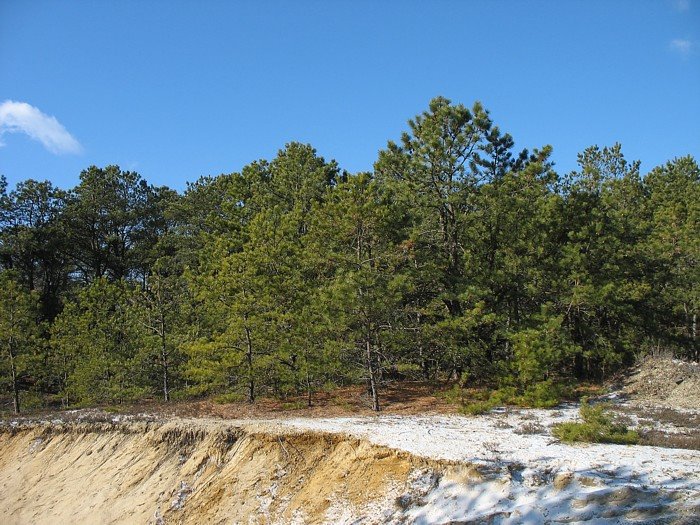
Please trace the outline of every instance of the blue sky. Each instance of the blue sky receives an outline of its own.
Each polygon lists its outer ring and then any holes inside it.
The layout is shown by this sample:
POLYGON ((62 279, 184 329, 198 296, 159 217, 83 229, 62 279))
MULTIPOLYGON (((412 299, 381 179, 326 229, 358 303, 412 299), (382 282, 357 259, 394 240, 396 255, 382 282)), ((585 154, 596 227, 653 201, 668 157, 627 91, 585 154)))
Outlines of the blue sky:
POLYGON ((558 1, 303 1, 293 2, 61 1, 3 0, 0 4, 0 170, 12 185, 27 178, 49 179, 64 189, 76 184, 81 170, 91 165, 119 164, 122 168, 136 170, 150 182, 180 189, 200 176, 231 172, 258 158, 271 158, 288 141, 308 142, 349 171, 369 170, 388 139, 397 139, 411 117, 424 110, 431 98, 439 94, 468 105, 481 99, 500 128, 513 134, 518 147, 554 146, 554 158, 561 173, 575 168, 576 154, 591 144, 608 145, 619 140, 628 159, 641 159, 643 172, 674 157, 689 154, 700 157, 700 0, 558 1))

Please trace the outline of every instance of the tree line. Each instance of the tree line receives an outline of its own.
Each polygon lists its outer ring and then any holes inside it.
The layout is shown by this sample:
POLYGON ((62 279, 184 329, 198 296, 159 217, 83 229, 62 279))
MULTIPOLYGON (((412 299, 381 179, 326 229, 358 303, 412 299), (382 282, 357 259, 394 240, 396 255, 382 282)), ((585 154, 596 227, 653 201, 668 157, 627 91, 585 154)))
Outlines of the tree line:
POLYGON ((260 395, 303 396, 311 404, 317 391, 351 383, 365 383, 373 409, 381 409, 381 388, 389 380, 414 379, 500 386, 536 400, 573 381, 605 378, 644 353, 663 350, 682 358, 699 360, 697 317, 700 300, 700 169, 692 156, 677 158, 642 175, 639 162, 627 162, 619 145, 589 148, 578 155, 578 170, 560 175, 551 161, 552 148, 516 151, 513 138, 499 129, 479 102, 470 108, 436 97, 425 111, 408 122, 407 131, 380 151, 372 172, 351 174, 318 155, 312 146, 290 142, 272 160, 253 161, 239 172, 198 179, 182 193, 149 184, 138 174, 115 166, 86 168, 77 186, 65 192, 48 181, 26 180, 11 190, 0 180, 0 382, 5 408, 107 404, 160 397, 164 400, 210 395, 253 401, 260 395))

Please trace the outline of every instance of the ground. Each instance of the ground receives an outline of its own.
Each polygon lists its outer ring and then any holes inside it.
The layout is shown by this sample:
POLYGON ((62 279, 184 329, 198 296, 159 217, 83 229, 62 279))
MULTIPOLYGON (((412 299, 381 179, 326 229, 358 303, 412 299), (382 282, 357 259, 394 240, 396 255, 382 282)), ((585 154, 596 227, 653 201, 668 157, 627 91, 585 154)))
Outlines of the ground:
POLYGON ((676 389, 697 379, 697 369, 672 360, 644 362, 594 401, 610 401, 618 418, 640 431, 645 446, 562 444, 552 436, 552 424, 578 419, 578 404, 569 402, 549 411, 502 406, 483 416, 462 416, 430 384, 400 383, 388 386, 381 415, 372 413, 361 391, 349 389, 318 395, 314 407, 304 408, 295 400, 223 405, 209 402, 140 405, 127 411, 77 410, 3 420, 0 428, 0 482, 5 496, 0 502, 0 511, 8 523, 51 523, 68 516, 76 523, 203 523, 490 523, 700 524, 700 407, 687 406, 698 392, 674 395, 676 389))
MULTIPOLYGON (((700 410, 700 365, 668 358, 647 359, 604 384, 581 385, 579 394, 589 394, 593 400, 611 401, 618 420, 640 431, 642 444, 657 446, 700 450, 700 415, 692 410, 700 410)), ((308 407, 304 395, 283 400, 272 398, 260 398, 253 404, 242 401, 231 403, 218 403, 210 399, 167 403, 155 401, 109 407, 103 412, 155 418, 217 418, 227 420, 244 420, 373 416, 370 397, 361 386, 340 387, 330 392, 320 391, 314 395, 312 407, 308 407)), ((386 384, 381 393, 382 415, 454 415, 459 413, 459 405, 448 402, 445 393, 452 387, 443 383, 408 381, 396 381, 386 384)), ((64 411, 61 418, 69 420, 76 417, 89 418, 91 413, 100 418, 103 410, 64 411)), ((51 411, 29 415, 29 419, 47 416, 51 411)))

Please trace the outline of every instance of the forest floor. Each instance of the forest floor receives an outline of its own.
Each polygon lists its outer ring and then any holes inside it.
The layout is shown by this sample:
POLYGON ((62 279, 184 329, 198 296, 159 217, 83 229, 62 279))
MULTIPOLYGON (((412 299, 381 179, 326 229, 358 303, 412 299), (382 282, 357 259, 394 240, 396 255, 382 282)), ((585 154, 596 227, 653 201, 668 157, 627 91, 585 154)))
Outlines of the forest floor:
MULTIPOLYGON (((582 384, 578 386, 577 396, 588 396, 594 401, 609 401, 617 420, 640 432, 642 444, 675 448, 700 449, 700 364, 662 357, 647 359, 603 384, 582 384)), ((178 418, 211 418, 227 420, 255 420, 378 416, 371 408, 371 399, 363 386, 353 385, 314 393, 312 405, 308 407, 305 395, 283 399, 261 396, 253 404, 243 401, 222 403, 209 399, 181 401, 166 403, 154 400, 99 408, 61 411, 49 410, 35 411, 26 416, 16 417, 6 413, 0 420, 45 420, 59 414, 63 421, 109 420, 114 413, 143 420, 178 418)), ((392 381, 384 385, 381 392, 381 415, 459 415, 461 406, 449 397, 453 385, 442 382, 412 381, 392 381)), ((481 388, 467 389, 462 392, 464 399, 476 398, 485 391, 481 388)), ((503 407, 506 412, 517 410, 513 407, 503 407)))

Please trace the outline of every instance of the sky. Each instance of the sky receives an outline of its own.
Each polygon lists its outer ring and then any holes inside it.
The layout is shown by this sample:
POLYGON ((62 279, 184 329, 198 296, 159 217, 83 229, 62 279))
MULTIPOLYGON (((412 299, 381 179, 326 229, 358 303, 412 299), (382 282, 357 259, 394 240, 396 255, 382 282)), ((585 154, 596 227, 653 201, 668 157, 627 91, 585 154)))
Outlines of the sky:
POLYGON ((201 176, 234 172, 258 158, 272 159, 290 140, 312 144, 321 155, 351 172, 369 170, 388 140, 398 140, 411 118, 425 110, 431 98, 441 95, 469 106, 479 99, 491 113, 494 123, 514 137, 517 148, 553 145, 556 169, 563 174, 576 168, 576 155, 588 146, 621 143, 627 159, 642 161, 642 173, 673 158, 690 154, 700 159, 700 0, 434 1, 325 0, 321 1, 70 1, 0 0, 0 171, 11 185, 30 178, 48 180, 65 189, 78 184, 80 172, 92 165, 118 164, 122 169, 136 171, 153 184, 181 189, 201 176))

